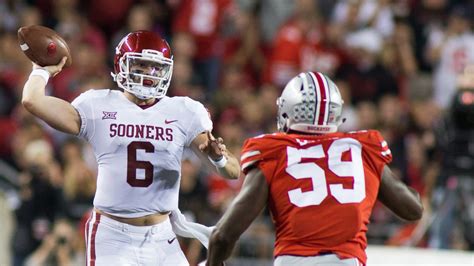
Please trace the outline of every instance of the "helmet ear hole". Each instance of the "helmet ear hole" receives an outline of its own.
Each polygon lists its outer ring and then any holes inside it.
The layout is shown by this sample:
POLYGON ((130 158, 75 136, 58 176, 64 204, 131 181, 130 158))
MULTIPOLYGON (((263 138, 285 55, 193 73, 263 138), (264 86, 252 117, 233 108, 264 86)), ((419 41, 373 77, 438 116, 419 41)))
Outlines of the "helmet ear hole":
POLYGON ((288 132, 289 130, 289 117, 287 113, 283 113, 282 116, 285 120, 284 121, 283 128, 283 132, 288 132))

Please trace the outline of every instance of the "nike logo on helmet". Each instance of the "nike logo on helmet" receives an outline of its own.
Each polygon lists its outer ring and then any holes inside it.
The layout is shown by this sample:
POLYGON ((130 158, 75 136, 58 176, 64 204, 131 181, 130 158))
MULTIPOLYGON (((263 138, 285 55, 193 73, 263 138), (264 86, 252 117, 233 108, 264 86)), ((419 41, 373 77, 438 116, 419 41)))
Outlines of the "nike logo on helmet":
POLYGON ((167 120, 166 118, 165 123, 165 124, 169 124, 177 121, 179 120, 167 120))
POLYGON ((172 242, 177 238, 175 237, 166 241, 170 244, 172 244, 172 242))

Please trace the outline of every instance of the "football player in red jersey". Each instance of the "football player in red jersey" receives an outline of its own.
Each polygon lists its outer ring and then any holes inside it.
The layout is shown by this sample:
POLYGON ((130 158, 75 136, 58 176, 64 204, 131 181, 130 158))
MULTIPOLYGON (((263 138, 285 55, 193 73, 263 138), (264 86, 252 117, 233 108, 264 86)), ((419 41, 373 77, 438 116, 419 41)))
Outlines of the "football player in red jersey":
POLYGON ((135 31, 126 35, 116 48, 113 78, 122 90, 106 89, 90 90, 81 94, 71 103, 58 98, 45 95, 45 88, 49 78, 60 72, 65 62, 65 57, 58 65, 42 67, 36 65, 24 87, 22 102, 27 110, 57 130, 84 138, 93 146, 98 166, 97 188, 94 199, 94 210, 86 226, 86 265, 190 265, 175 238, 177 234, 187 237, 196 237, 206 246, 211 229, 201 225, 187 222, 177 208, 181 173, 181 163, 184 147, 191 147, 217 167, 220 174, 233 180, 240 176, 240 167, 237 159, 227 151, 222 141, 211 136, 212 122, 206 109, 202 104, 187 97, 166 97, 173 70, 173 57, 168 43, 156 33, 148 31, 135 31))
POLYGON ((218 223, 211 236, 207 265, 219 265, 229 256, 236 241, 263 209, 268 205, 276 230, 276 241, 274 249, 275 265, 365 265, 367 240, 366 233, 372 208, 378 199, 401 218, 411 221, 421 219, 423 209, 419 195, 396 178, 387 165, 392 159, 391 152, 386 142, 377 130, 368 130, 346 133, 336 132, 340 123, 343 103, 338 88, 327 76, 317 72, 307 72, 300 74, 289 81, 277 102, 278 108, 278 133, 267 134, 248 139, 245 143, 241 155, 241 167, 246 177, 241 191, 218 223))

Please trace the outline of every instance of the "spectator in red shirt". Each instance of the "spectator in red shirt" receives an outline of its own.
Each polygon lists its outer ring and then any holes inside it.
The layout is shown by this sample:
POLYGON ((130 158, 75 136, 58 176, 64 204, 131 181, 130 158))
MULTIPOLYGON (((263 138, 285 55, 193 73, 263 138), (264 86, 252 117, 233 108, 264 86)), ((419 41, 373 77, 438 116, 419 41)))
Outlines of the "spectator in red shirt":
MULTIPOLYGON (((196 47, 196 51, 193 55, 194 65, 195 69, 202 78, 207 91, 208 96, 217 89, 220 64, 219 56, 222 55, 223 50, 222 46, 220 32, 222 23, 227 13, 232 12, 234 0, 210 0, 206 1, 188 0, 182 0, 176 7, 176 12, 173 23, 173 32, 177 35, 183 34, 190 35, 196 47)), ((175 53, 175 58, 182 55, 175 53)))
POLYGON ((335 25, 325 24, 318 12, 316 2, 312 1, 295 1, 295 11, 293 17, 279 29, 274 44, 270 58, 270 63, 267 70, 268 81, 278 86, 283 86, 292 77, 301 71, 312 70, 316 70, 324 72, 331 76, 337 70, 344 58, 343 52, 336 44, 339 38, 338 30, 335 25))

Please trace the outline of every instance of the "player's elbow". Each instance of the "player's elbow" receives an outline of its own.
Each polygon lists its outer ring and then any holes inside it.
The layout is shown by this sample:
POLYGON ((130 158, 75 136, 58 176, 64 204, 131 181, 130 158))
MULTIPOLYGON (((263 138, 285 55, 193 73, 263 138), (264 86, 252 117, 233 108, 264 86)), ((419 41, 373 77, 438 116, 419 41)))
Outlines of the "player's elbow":
POLYGON ((407 204, 408 213, 409 213, 408 217, 406 219, 409 221, 415 221, 421 219, 423 212, 424 209, 421 198, 418 192, 416 192, 413 188, 409 188, 409 189, 412 194, 410 204, 407 204))
POLYGON ((33 99, 31 97, 27 97, 23 96, 21 103, 25 109, 29 111, 29 112, 33 112, 34 110, 34 105, 35 107, 33 99))
POLYGON ((399 217, 407 221, 416 221, 420 219, 422 217, 424 209, 420 199, 416 200, 412 199, 409 203, 402 204, 403 208, 398 208, 395 212, 399 217))
POLYGON ((406 217, 402 217, 408 221, 416 221, 422 218, 423 213, 424 209, 422 203, 419 201, 414 204, 413 204, 407 213, 406 217))

